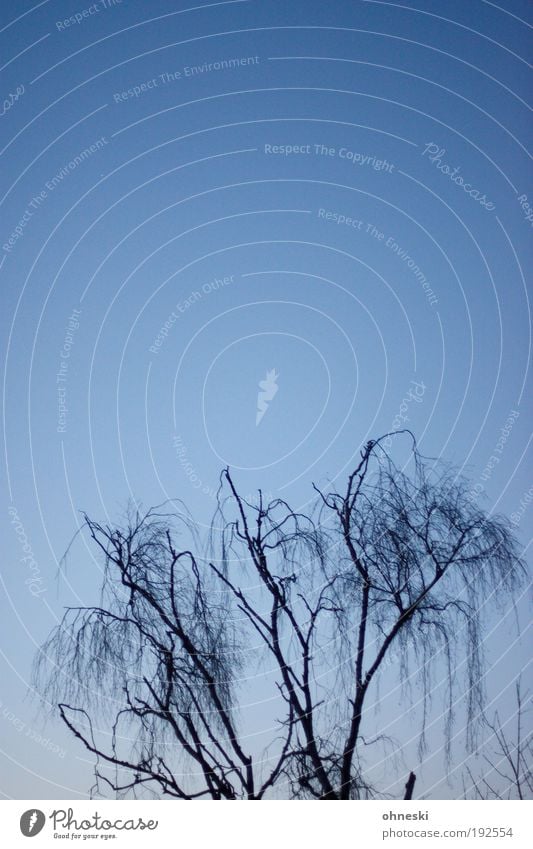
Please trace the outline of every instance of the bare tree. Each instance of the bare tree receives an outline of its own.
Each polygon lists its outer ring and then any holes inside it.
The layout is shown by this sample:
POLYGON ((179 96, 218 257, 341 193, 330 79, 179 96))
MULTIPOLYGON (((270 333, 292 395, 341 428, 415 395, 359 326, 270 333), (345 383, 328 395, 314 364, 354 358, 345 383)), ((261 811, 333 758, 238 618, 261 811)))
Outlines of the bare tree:
MULTIPOLYGON (((180 798, 261 799, 272 793, 291 798, 342 799, 371 797, 380 791, 365 776, 364 750, 370 742, 363 735, 369 693, 393 654, 401 664, 417 659, 424 706, 428 703, 430 669, 444 658, 449 696, 447 735, 451 733, 454 687, 466 684, 470 720, 482 705, 482 608, 513 595, 525 574, 516 542, 503 519, 488 516, 469 499, 467 484, 442 464, 423 462, 413 442, 403 469, 394 463, 380 438, 366 444, 343 492, 317 490, 317 507, 311 514, 294 511, 283 499, 247 501, 240 495, 229 469, 224 471, 208 549, 203 551, 184 513, 168 515, 157 510, 132 514, 124 528, 104 526, 85 516, 85 527, 104 558, 104 575, 100 604, 67 609, 63 620, 40 652, 35 672, 69 729, 96 758, 96 786, 109 785, 117 794, 144 789, 180 798), (260 686, 263 703, 273 706, 270 738, 264 750, 258 751, 243 708, 252 685, 260 686), (455 657, 462 649, 465 659, 466 683, 453 674, 455 657), (176 543, 180 534, 193 542, 185 547, 176 543)), ((415 777, 410 773, 404 798, 412 798, 415 777)))

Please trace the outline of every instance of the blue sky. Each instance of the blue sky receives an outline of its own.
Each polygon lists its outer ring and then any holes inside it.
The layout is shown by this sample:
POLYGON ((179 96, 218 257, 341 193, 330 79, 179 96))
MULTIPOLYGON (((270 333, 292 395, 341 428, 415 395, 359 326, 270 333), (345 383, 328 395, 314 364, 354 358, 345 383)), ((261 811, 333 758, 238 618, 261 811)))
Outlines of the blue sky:
MULTIPOLYGON (((40 733, 66 752, 64 758, 30 737, 42 723, 26 696, 32 655, 68 602, 96 598, 100 567, 82 541, 65 579, 58 577, 58 562, 81 521, 79 511, 116 521, 130 497, 147 505, 181 497, 201 523, 210 521, 220 469, 229 464, 244 494, 261 487, 304 509, 312 494, 311 481, 344 480, 363 442, 403 423, 415 432, 423 453, 451 460, 469 474, 487 509, 519 516, 518 534, 527 553, 532 519, 524 499, 531 487, 530 320, 527 280, 533 200, 528 134, 527 79, 531 10, 527 2, 327 2, 174 2, 95 4, 49 0, 33 6, 25 1, 3 5, 1 16, 3 106, 0 266, 3 306, 0 323, 4 360, 3 542, 2 725, 7 767, 0 789, 7 798, 84 797, 90 782, 90 764, 56 721, 40 733), (259 386, 274 369, 276 389, 259 424, 256 420, 259 386)), ((513 613, 491 621, 489 697, 511 716, 510 687, 527 660, 527 638, 517 639, 513 613)), ((522 601, 516 614, 525 635, 529 612, 522 601)), ((438 783, 439 769, 428 765, 426 787, 438 783)), ((452 793, 442 781, 433 795, 452 793)))

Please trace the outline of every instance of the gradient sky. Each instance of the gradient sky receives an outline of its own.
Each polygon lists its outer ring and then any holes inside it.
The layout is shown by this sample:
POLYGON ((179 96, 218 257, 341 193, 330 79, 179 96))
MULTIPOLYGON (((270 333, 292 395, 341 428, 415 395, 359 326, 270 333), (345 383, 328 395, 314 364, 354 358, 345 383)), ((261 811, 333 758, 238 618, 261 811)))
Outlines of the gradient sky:
MULTIPOLYGON (((66 604, 95 601, 101 568, 82 539, 77 542, 66 575, 58 577, 58 563, 80 523, 80 511, 116 522, 129 498, 150 505, 181 497, 202 524, 210 521, 220 468, 230 465, 243 494, 262 488, 305 510, 313 482, 344 481, 364 441, 399 425, 400 410, 425 454, 451 460, 470 476, 486 509, 513 515, 526 553, 531 529, 530 307, 526 280, 533 209, 527 106, 531 5, 521 0, 428 0, 416 2, 263 0, 187 4, 181 1, 101 3, 20 0, 2 6, 1 227, 1 342, 5 354, 2 477, 2 582, 0 734, 5 755, 0 790, 8 798, 82 798, 91 784, 91 761, 55 720, 45 723, 27 693, 32 657, 66 604), (258 426, 256 420, 259 385, 274 368, 278 388, 258 426), (452 179, 454 169, 478 194, 478 200, 452 179), (245 64, 217 69, 215 62, 248 59, 245 64), (494 453, 510 415, 505 440, 494 453)), ((524 602, 488 622, 489 701, 511 720, 513 681, 527 662, 528 607, 524 602)), ((439 799, 456 793, 442 780, 441 737, 434 735, 435 761, 424 766, 424 790, 439 799)))

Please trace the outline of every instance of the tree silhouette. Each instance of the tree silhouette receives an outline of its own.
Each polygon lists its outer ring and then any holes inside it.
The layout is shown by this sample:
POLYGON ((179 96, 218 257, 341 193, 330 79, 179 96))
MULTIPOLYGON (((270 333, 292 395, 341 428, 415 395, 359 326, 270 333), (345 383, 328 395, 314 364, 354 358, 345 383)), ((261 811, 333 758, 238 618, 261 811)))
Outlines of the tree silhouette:
MULTIPOLYGON (((260 489, 256 504, 242 498, 228 469, 222 473, 217 507, 206 547, 202 548, 194 524, 185 511, 131 511, 124 528, 102 525, 85 515, 84 526, 102 556, 104 568, 100 604, 69 609, 38 655, 35 674, 47 698, 58 703, 63 722, 95 757, 96 791, 107 785, 117 794, 138 793, 143 789, 178 798, 261 799, 267 796, 336 800, 373 797, 381 792, 368 780, 363 752, 372 743, 362 735, 369 715, 368 697, 389 659, 401 673, 415 660, 424 704, 419 750, 424 751, 425 718, 433 665, 446 669, 448 703, 445 736, 449 750, 455 689, 466 691, 469 745, 474 741, 474 721, 482 706, 482 612, 489 604, 507 601, 521 583, 525 572, 516 541, 504 519, 488 516, 468 497, 469 485, 444 464, 423 460, 413 440, 402 468, 382 446, 389 434, 367 443, 343 491, 316 489, 316 507, 310 512, 297 512, 279 497, 265 504, 260 489), (246 722, 251 703, 261 701, 272 708, 271 734, 262 751, 246 722), (456 673, 457 657, 464 658, 465 681, 456 673)), ((409 774, 404 798, 412 798, 415 776, 409 774)))

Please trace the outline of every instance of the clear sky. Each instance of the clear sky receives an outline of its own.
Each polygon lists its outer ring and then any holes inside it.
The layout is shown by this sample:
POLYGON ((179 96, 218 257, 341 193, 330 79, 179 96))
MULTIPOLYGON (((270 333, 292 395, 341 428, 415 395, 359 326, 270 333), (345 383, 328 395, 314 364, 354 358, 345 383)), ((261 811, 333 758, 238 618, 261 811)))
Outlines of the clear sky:
MULTIPOLYGON (((5 755, 0 790, 6 798, 84 798, 91 783, 90 760, 55 720, 45 724, 27 694, 32 657, 67 603, 95 601, 101 568, 81 539, 64 577, 58 577, 58 563, 80 523, 80 511, 116 522, 129 498, 150 505, 181 497, 201 523, 210 521, 220 468, 230 465, 243 494, 261 488, 305 510, 314 482, 344 481, 364 441, 399 426, 413 429, 423 453, 453 461, 469 475, 485 508, 512 516, 527 557, 532 517, 530 327, 527 273, 533 217, 528 94, 532 6, 523 0, 406 0, 402 4, 377 0, 241 0, 213 3, 57 0, 17 0, 0 8, 2 96, 1 135, 0 330, 3 354, 2 579, 0 734, 5 755)), ((516 611, 490 621, 488 701, 512 718, 511 687, 527 660, 528 608, 522 600, 516 611)), ((455 793, 441 778, 440 737, 434 734, 435 763, 425 766, 425 790, 438 798, 455 793)))

